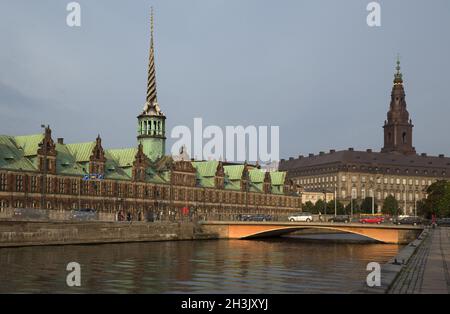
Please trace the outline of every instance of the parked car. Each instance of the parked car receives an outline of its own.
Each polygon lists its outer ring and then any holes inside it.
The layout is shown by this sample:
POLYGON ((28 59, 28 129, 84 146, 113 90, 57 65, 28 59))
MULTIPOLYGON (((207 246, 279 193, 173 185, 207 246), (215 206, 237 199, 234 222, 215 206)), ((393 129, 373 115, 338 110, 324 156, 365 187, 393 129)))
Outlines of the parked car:
POLYGON ((49 219, 49 212, 46 210, 37 209, 33 208, 15 208, 13 214, 14 218, 25 219, 32 219, 36 220, 49 219))
POLYGON ((346 215, 337 215, 327 220, 330 222, 340 222, 349 223, 351 219, 350 220, 350 216, 346 215))
POLYGON ((385 221, 383 217, 364 217, 359 219, 359 222, 364 224, 368 223, 369 224, 380 224, 385 221))
POLYGON ((244 214, 240 216, 240 220, 245 221, 270 221, 272 220, 272 216, 271 215, 261 214, 244 214))
POLYGON ((439 226, 450 226, 450 218, 440 218, 436 220, 436 224, 439 226))
POLYGON ((85 208, 81 208, 83 209, 79 209, 73 210, 71 212, 70 219, 77 220, 94 220, 98 219, 98 214, 95 209, 85 208))
POLYGON ((397 225, 419 225, 424 224, 425 220, 421 218, 416 216, 406 216, 408 217, 399 218, 394 220, 393 223, 397 225))
POLYGON ((300 212, 302 213, 295 214, 291 216, 288 217, 288 220, 292 222, 296 221, 303 222, 312 222, 313 220, 312 214, 308 212, 300 212))

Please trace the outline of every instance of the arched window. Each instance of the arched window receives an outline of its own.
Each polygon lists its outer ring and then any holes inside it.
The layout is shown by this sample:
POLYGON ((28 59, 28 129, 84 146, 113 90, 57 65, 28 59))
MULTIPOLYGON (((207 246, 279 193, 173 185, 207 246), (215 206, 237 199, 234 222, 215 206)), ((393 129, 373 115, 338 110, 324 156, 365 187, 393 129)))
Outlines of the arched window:
POLYGON ((402 143, 405 144, 406 142, 406 132, 403 132, 402 135, 402 143))

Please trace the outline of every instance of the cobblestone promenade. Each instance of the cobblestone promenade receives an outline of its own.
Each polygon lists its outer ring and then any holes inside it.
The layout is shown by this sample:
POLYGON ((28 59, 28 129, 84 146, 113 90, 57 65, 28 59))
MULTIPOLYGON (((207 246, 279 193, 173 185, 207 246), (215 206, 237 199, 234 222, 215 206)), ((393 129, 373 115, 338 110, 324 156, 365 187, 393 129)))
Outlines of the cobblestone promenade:
POLYGON ((450 228, 446 227, 441 227, 434 229, 430 229, 430 233, 404 267, 391 287, 387 293, 399 294, 400 293, 446 294, 450 293, 450 274, 449 270, 450 260, 450 228))

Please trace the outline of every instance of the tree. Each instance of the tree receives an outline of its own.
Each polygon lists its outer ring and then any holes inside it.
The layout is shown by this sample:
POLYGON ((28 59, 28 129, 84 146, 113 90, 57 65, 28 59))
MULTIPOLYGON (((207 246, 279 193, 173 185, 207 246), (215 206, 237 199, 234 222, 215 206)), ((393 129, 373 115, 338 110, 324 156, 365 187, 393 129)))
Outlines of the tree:
MULTIPOLYGON (((334 214, 335 212, 335 202, 334 200, 330 200, 327 204, 327 214, 334 214)), ((346 214, 345 213, 345 209, 342 203, 338 201, 336 201, 336 211, 338 215, 346 214)))
POLYGON ((425 215, 430 216, 434 214, 439 217, 445 217, 450 215, 450 183, 445 180, 440 180, 435 182, 428 187, 426 191, 428 196, 425 201, 424 207, 425 215))
POLYGON ((320 213, 324 214, 325 208, 325 202, 321 199, 319 199, 315 204, 315 209, 314 213, 316 213, 316 214, 320 212, 320 213))
POLYGON ((382 212, 383 214, 387 214, 393 216, 397 216, 399 213, 399 207, 398 202, 393 195, 388 195, 385 199, 383 203, 382 212))
POLYGON ((315 208, 314 204, 310 201, 307 201, 303 206, 303 210, 304 212, 308 212, 312 213, 315 212, 315 208))
POLYGON ((427 204, 426 199, 422 199, 422 200, 417 201, 416 205, 417 213, 418 216, 422 216, 429 219, 431 218, 431 210, 430 210, 428 205, 427 204))
MULTIPOLYGON (((366 197, 362 202, 360 208, 362 213, 372 213, 372 201, 373 203, 372 197, 366 197)), ((373 207, 375 212, 377 205, 375 201, 373 207)))

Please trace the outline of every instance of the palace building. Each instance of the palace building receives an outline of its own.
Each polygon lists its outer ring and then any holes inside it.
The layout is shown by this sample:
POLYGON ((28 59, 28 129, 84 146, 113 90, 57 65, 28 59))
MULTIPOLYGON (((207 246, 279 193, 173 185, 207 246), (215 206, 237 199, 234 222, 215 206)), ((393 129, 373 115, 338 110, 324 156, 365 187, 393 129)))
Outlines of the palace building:
POLYGON ((288 171, 288 177, 300 186, 304 191, 324 193, 332 192, 341 203, 347 204, 353 199, 360 202, 367 197, 374 197, 377 204, 376 210, 381 210, 383 200, 389 195, 393 195, 398 201, 404 213, 413 213, 418 201, 426 197, 425 189, 435 181, 450 178, 450 158, 443 155, 435 156, 429 156, 425 153, 417 154, 413 143, 413 125, 408 112, 405 98, 404 83, 398 59, 392 89, 390 106, 384 126, 384 145, 380 152, 376 152, 369 149, 365 151, 357 151, 352 148, 340 151, 331 150, 326 153, 321 151, 318 155, 301 156, 280 161, 279 170, 288 171))
POLYGON ((218 161, 177 160, 165 154, 166 145, 165 122, 166 118, 157 100, 157 94, 153 36, 153 13, 151 19, 151 33, 146 100, 144 107, 137 117, 138 123, 137 143, 135 147, 119 149, 104 149, 100 135, 93 141, 82 143, 65 143, 62 138, 53 139, 51 128, 47 125, 42 134, 19 136, 0 135, 0 209, 11 208, 37 208, 62 211, 79 208, 93 208, 102 213, 114 214, 122 210, 137 217, 136 213, 145 213, 154 212, 179 215, 183 207, 205 217, 229 217, 243 213, 260 213, 285 215, 301 209, 301 199, 291 180, 287 179, 286 172, 272 171, 268 172, 248 164, 235 164, 218 161))

